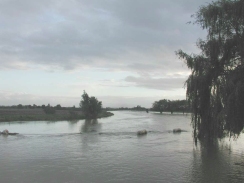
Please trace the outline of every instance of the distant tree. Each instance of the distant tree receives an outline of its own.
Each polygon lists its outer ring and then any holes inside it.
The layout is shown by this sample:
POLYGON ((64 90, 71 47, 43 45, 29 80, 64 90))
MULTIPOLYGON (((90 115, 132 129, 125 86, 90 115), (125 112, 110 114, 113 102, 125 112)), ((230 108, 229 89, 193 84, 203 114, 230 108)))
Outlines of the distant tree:
POLYGON ((84 90, 82 97, 81 95, 82 99, 80 102, 80 106, 82 110, 82 111, 84 114, 86 119, 95 119, 97 118, 99 113, 101 112, 102 108, 102 102, 97 100, 95 97, 89 97, 89 96, 84 90))
POLYGON ((187 98, 192 108, 192 122, 194 130, 194 135, 195 139, 207 139, 211 140, 217 138, 221 138, 226 135, 236 137, 240 134, 244 127, 244 0, 219 0, 208 5, 200 7, 199 11, 193 16, 197 19, 194 23, 199 24, 201 28, 206 29, 208 33, 206 40, 199 40, 197 44, 201 51, 201 54, 193 54, 189 55, 181 50, 177 52, 180 58, 186 61, 187 66, 191 69, 191 74, 186 82, 187 90, 187 98))
POLYGON ((62 108, 60 104, 58 104, 58 106, 57 104, 55 108, 57 109, 61 109, 62 108))
POLYGON ((174 100, 170 101, 172 100, 162 99, 164 100, 155 101, 152 106, 152 110, 157 111, 161 113, 165 111, 166 112, 170 112, 172 114, 175 112, 179 112, 186 113, 184 112, 189 111, 189 106, 186 100, 174 100))
POLYGON ((46 114, 55 114, 56 112, 55 108, 54 108, 49 105, 43 109, 46 114))
POLYGON ((138 105, 135 107, 131 108, 131 110, 140 111, 145 111, 147 109, 144 107, 140 107, 142 106, 138 105))
POLYGON ((22 109, 23 107, 23 105, 22 104, 18 104, 17 107, 17 108, 22 109))
POLYGON ((177 101, 169 101, 168 104, 168 108, 171 113, 172 114, 173 114, 177 107, 177 101))
POLYGON ((169 106, 169 100, 163 99, 164 100, 155 101, 153 104, 152 109, 155 111, 157 111, 161 113, 164 111, 167 111, 169 106))

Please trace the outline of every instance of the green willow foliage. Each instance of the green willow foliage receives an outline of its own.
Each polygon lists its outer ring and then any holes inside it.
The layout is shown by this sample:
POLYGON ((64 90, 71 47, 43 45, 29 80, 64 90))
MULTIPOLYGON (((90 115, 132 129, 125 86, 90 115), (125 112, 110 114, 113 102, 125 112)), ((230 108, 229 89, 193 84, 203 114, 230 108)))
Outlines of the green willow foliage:
POLYGON ((187 98, 192 108, 192 123, 194 131, 194 140, 206 138, 211 139, 220 138, 227 136, 236 138, 242 132, 244 125, 244 0, 221 0, 199 8, 199 10, 193 17, 197 20, 193 23, 199 25, 209 32, 205 41, 199 40, 197 44, 201 51, 199 55, 193 54, 189 55, 180 50, 176 53, 180 58, 186 61, 187 66, 191 69, 191 74, 186 82, 187 90, 187 98))

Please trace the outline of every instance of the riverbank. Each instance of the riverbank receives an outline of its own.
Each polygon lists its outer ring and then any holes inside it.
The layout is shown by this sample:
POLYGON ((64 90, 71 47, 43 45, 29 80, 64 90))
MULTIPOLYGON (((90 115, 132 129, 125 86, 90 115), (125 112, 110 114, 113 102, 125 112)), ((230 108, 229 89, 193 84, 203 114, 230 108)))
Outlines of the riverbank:
MULTIPOLYGON (((0 122, 4 122, 21 121, 55 121, 74 120, 78 120, 85 119, 84 115, 81 111, 75 110, 56 109, 54 114, 46 114, 43 109, 11 109, 7 108, 9 109, 0 109, 0 122)), ((114 115, 113 113, 105 111, 102 111, 98 116, 98 118, 102 118, 107 117, 114 115)))

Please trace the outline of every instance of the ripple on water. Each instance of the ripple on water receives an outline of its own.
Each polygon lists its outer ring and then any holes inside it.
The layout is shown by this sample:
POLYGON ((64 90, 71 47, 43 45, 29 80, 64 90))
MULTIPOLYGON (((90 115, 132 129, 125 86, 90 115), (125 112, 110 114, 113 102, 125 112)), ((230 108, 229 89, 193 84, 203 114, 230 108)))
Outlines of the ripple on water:
POLYGON ((243 136, 235 142, 231 142, 231 146, 217 146, 213 149, 207 150, 200 146, 196 147, 193 142, 190 123, 190 116, 176 115, 164 115, 141 112, 115 111, 114 117, 103 119, 99 119, 96 124, 89 124, 82 120, 75 123, 64 122, 48 123, 43 122, 27 123, 14 123, 0 124, 0 128, 20 133, 20 135, 4 137, 0 136, 1 149, 0 154, 0 182, 36 182, 40 183, 53 182, 167 182, 244 182, 244 166, 243 168, 244 151, 243 136), (148 135, 141 137, 136 137, 137 130, 147 129, 148 135), (188 132, 177 134, 169 133, 175 128, 181 128, 188 132))

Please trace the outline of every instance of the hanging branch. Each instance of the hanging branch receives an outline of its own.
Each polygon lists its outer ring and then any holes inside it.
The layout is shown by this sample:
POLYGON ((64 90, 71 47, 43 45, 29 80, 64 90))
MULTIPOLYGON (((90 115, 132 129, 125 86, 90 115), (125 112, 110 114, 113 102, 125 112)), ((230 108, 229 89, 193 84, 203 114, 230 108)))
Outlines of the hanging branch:
POLYGON ((228 135, 228 136, 236 138, 240 134, 244 127, 244 0, 219 0, 208 5, 200 7, 199 11, 193 16, 195 20, 194 24, 198 24, 202 28, 207 30, 208 34, 205 40, 198 40, 197 45, 201 52, 199 55, 193 54, 189 55, 181 50, 175 53, 180 57, 178 58, 185 60, 188 67, 191 71, 191 74, 186 82, 187 91, 186 93, 187 99, 192 109, 192 122, 194 138, 202 140, 206 138, 210 140, 217 138, 222 138, 228 135))

